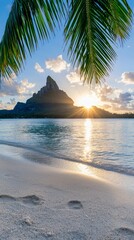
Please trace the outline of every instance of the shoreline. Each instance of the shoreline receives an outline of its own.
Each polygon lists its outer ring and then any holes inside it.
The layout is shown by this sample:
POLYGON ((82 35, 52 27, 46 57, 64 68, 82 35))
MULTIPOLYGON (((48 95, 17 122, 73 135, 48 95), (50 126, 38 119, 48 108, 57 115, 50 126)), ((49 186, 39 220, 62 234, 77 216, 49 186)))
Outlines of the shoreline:
POLYGON ((4 153, 2 156, 0 153, 0 156, 5 157, 13 158, 20 161, 27 163, 28 162, 35 163, 45 167, 47 166, 63 171, 71 172, 89 176, 108 183, 120 188, 132 190, 134 189, 134 186, 133 175, 116 171, 87 164, 87 162, 77 161, 64 158, 64 156, 59 158, 53 154, 51 155, 48 153, 45 154, 45 150, 44 152, 43 149, 34 148, 31 146, 28 147, 19 143, 16 143, 18 144, 11 142, 3 141, 1 142, 0 143, 0 152, 4 153), (123 186, 122 184, 123 181, 123 186))
MULTIPOLYGON (((130 240, 134 239, 134 222, 133 218, 134 214, 134 190, 118 185, 112 184, 104 178, 100 176, 88 175, 73 170, 69 170, 41 164, 22 159, 18 153, 11 157, 9 152, 9 156, 0 155, 0 214, 0 239, 2 240, 6 239, 15 240, 19 239, 23 240, 28 239, 51 239, 55 240, 60 239, 70 240, 68 239, 85 240, 91 239, 96 240, 130 240)), ((24 149, 20 151, 25 151, 24 149)))

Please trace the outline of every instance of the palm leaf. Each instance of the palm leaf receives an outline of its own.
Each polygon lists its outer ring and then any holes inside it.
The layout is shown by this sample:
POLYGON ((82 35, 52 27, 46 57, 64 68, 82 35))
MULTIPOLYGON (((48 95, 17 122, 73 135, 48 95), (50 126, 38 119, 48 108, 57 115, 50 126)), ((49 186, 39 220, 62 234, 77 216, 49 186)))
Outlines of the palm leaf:
POLYGON ((9 77, 13 70, 17 74, 24 65, 24 62, 28 52, 30 55, 36 49, 38 44, 38 40, 43 39, 49 39, 51 32, 54 32, 57 23, 60 24, 62 16, 65 14, 65 3, 61 0, 14 0, 6 25, 4 34, 2 40, 0 44, 0 74, 5 77, 9 77))
POLYGON ((65 2, 69 7, 69 12, 67 16, 67 23, 65 29, 65 39, 67 44, 69 43, 68 53, 74 65, 81 69, 80 70, 81 76, 83 76, 86 82, 90 83, 94 80, 97 84, 106 75, 107 75, 112 66, 114 60, 116 56, 113 46, 114 43, 119 39, 123 40, 127 38, 129 34, 132 20, 132 12, 126 0, 69 0, 26 0, 14 0, 11 11, 8 18, 4 34, 0 46, 0 75, 9 77, 13 70, 17 74, 22 68, 28 53, 31 55, 38 45, 38 40, 43 39, 48 39, 55 28, 57 23, 61 24, 61 18, 66 12, 66 7, 65 2))
POLYGON ((97 83, 101 82, 102 78, 107 75, 111 69, 116 56, 116 54, 113 46, 118 39, 121 39, 122 41, 128 37, 130 31, 132 20, 132 12, 126 0, 90 0, 74 0, 72 1, 67 1, 70 3, 69 8, 70 6, 69 16, 65 28, 65 40, 68 47, 68 53, 70 58, 74 65, 80 69, 81 77, 83 77, 85 82, 90 83, 94 82, 97 83))

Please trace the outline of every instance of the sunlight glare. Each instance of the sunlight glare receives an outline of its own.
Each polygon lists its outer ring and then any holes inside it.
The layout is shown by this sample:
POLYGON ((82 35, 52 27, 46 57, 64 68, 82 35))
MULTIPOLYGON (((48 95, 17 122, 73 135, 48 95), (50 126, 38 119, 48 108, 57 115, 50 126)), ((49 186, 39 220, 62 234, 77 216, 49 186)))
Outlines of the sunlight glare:
POLYGON ((79 101, 78 105, 85 107, 86 109, 90 109, 93 105, 94 106, 98 105, 99 101, 96 95, 94 94, 96 93, 92 93, 89 95, 87 95, 80 98, 79 101))
POLYGON ((86 142, 89 142, 91 138, 92 124, 91 120, 90 119, 86 119, 84 123, 85 127, 85 138, 86 142))
POLYGON ((89 157, 90 159, 91 149, 91 145, 92 131, 92 124, 91 120, 87 119, 86 119, 84 123, 85 131, 85 143, 83 155, 84 159, 83 159, 86 163, 86 161, 90 161, 89 157))

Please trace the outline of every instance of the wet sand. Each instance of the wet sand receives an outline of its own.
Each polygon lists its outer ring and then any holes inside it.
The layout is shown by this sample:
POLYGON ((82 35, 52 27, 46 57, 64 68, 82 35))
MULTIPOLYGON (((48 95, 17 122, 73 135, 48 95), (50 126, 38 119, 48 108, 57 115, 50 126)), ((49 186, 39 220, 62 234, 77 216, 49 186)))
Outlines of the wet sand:
POLYGON ((89 240, 134 240, 134 190, 121 187, 99 177, 86 175, 81 173, 65 169, 32 162, 27 160, 19 160, 9 153, 7 156, 1 154, 0 157, 0 239, 3 240, 33 239, 46 240, 89 240))

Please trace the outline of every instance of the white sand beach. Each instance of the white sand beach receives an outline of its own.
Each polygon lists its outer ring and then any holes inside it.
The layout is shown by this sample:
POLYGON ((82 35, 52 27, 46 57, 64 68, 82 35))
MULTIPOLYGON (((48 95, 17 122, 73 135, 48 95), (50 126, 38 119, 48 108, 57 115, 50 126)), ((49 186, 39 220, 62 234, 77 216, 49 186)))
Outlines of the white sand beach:
POLYGON ((0 240, 22 240, 26 239, 53 240, 58 240, 60 239, 67 240, 134 240, 134 190, 125 188, 99 177, 87 175, 79 172, 62 168, 58 168, 44 164, 35 163, 27 160, 19 159, 19 154, 15 159, 14 155, 10 156, 10 152, 7 152, 6 156, 1 154, 0 157, 0 240))

